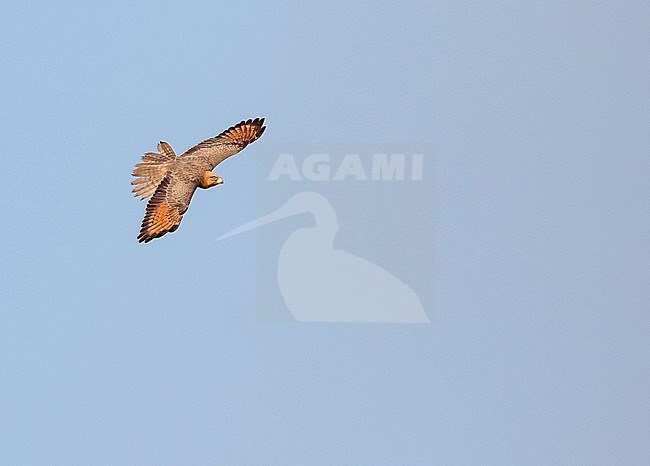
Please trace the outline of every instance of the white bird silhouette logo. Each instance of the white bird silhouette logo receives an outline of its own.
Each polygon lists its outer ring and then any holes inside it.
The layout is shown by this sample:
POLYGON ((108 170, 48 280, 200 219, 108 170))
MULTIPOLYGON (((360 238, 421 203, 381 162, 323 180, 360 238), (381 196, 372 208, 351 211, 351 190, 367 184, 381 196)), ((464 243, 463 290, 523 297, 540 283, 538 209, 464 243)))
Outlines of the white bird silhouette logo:
POLYGON ((313 215, 315 222, 313 227, 298 229, 289 236, 280 250, 277 275, 280 291, 289 310, 298 322, 363 322, 426 323, 430 322, 416 293, 402 281, 379 266, 362 258, 333 247, 338 228, 337 216, 329 201, 317 192, 300 192, 291 197, 284 205, 275 211, 243 225, 221 236, 221 240, 287 217, 307 212, 313 215))

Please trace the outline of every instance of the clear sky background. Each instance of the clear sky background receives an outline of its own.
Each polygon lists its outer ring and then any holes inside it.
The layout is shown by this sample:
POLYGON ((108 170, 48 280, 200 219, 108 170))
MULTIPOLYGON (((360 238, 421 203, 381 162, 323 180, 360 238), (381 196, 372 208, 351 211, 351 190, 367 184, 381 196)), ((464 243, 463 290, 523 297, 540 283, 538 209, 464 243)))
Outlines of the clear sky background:
POLYGON ((604 464, 648 465, 650 458, 650 214, 649 64, 650 8, 647 2, 372 2, 317 5, 300 2, 136 2, 5 2, 0 8, 2 169, 0 173, 0 464, 604 464), (258 265, 251 237, 215 244, 215 237, 256 217, 255 157, 264 156, 264 145, 334 143, 428 144, 435 150, 434 207, 425 218, 434 225, 435 241, 404 245, 405 254, 434 250, 435 261, 426 280, 435 291, 431 325, 262 324, 256 317, 255 272, 258 265), (135 241, 144 205, 130 196, 131 167, 162 138, 182 150, 246 117, 267 116, 269 128, 263 138, 219 171, 228 183, 196 196, 179 232, 144 247, 135 241))

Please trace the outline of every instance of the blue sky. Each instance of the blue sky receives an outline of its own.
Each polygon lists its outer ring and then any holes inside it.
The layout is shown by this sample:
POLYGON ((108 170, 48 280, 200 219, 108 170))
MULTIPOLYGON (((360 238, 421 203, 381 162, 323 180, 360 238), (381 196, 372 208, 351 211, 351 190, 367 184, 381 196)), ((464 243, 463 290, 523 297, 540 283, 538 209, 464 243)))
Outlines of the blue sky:
MULTIPOLYGON (((0 464, 647 464, 650 457, 650 370, 650 257, 648 201, 650 191, 648 57, 650 7, 644 2, 512 2, 343 3, 332 5, 266 2, 224 5, 211 3, 29 2, 0 7, 3 169, 0 173, 0 421, 0 464), (257 319, 256 276, 261 263, 252 236, 243 235, 225 244, 214 238, 257 217, 256 160, 283 144, 333 144, 431 146, 434 175, 406 208, 426 206, 422 219, 435 233, 429 242, 375 242, 392 251, 386 261, 408 273, 400 258, 421 254, 434 259, 413 281, 427 292, 431 325, 265 323, 257 319), (179 231, 145 246, 135 240, 145 205, 130 196, 131 167, 162 138, 179 152, 246 117, 267 117, 265 136, 218 171, 227 184, 196 195, 179 231)), ((398 221, 392 223, 391 237, 410 238, 398 221)))

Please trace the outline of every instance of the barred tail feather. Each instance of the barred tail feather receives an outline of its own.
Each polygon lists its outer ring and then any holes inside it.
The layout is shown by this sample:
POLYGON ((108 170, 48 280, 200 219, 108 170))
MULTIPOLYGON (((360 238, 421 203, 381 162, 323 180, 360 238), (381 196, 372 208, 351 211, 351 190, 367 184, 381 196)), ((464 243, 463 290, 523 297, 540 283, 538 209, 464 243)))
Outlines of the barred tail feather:
POLYGON ((176 156, 169 144, 161 141, 158 146, 159 153, 148 152, 142 157, 142 161, 135 166, 133 174, 137 178, 131 182, 135 197, 140 197, 143 199, 150 197, 164 178, 176 156))

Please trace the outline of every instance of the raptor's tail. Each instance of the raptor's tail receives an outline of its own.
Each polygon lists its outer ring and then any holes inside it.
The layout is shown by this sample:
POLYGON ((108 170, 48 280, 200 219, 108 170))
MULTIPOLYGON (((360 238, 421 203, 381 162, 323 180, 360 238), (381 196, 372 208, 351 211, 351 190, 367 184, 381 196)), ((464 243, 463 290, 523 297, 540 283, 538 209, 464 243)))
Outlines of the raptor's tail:
POLYGON ((159 153, 148 152, 142 157, 142 161, 134 167, 133 175, 137 178, 130 183, 134 186, 132 191, 136 197, 140 197, 144 199, 151 196, 165 176, 170 166, 176 157, 175 153, 169 144, 165 142, 160 142, 158 146, 159 153))

